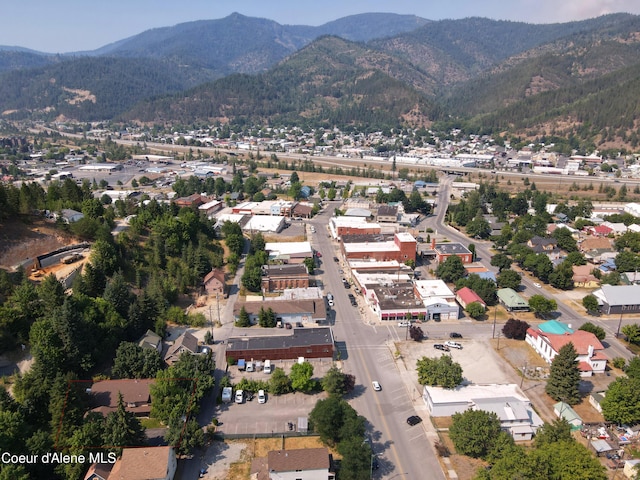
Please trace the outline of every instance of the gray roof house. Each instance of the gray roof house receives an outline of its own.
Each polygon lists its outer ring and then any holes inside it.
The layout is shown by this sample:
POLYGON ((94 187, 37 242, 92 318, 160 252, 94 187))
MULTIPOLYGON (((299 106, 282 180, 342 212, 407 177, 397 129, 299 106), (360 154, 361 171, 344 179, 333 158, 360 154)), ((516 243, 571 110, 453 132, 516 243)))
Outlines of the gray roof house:
POLYGON ((597 298, 600 305, 600 309, 603 314, 612 314, 635 313, 640 312, 640 285, 634 284, 632 285, 623 285, 619 286, 603 285, 600 289, 593 292, 593 295, 597 298))
POLYGON ((192 354, 198 354, 198 341, 196 337, 186 330, 185 332, 176 339, 173 345, 170 346, 165 355, 164 360, 166 364, 170 366, 177 361, 183 352, 188 352, 192 354))

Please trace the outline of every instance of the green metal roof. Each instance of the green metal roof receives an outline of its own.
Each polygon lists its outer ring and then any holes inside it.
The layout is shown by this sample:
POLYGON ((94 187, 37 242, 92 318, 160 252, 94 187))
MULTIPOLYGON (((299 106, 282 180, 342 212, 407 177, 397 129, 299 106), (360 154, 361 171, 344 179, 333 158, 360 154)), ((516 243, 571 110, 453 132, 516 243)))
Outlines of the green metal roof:
POLYGON ((525 300, 511 288, 505 288, 497 290, 497 295, 502 302, 509 307, 528 307, 528 302, 525 300))

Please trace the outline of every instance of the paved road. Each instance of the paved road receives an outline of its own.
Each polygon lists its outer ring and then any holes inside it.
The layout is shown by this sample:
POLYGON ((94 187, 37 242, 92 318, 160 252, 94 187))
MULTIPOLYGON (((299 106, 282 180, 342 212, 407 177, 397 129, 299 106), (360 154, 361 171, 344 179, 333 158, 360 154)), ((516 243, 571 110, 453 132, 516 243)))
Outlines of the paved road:
POLYGON ((348 271, 344 266, 333 261, 333 257, 337 256, 337 246, 329 237, 327 225, 337 203, 331 201, 324 211, 308 222, 315 227, 316 233, 310 236, 314 248, 322 254, 322 280, 326 291, 334 294, 335 323, 334 330, 343 361, 345 371, 356 376, 357 388, 349 399, 353 407, 368 420, 375 453, 379 456, 380 469, 374 472, 374 478, 421 479, 445 479, 433 450, 427 439, 428 432, 423 425, 408 427, 406 417, 418 413, 428 422, 419 402, 417 412, 413 402, 417 396, 417 392, 409 392, 393 357, 392 341, 404 339, 405 331, 394 324, 377 325, 370 321, 371 315, 360 299, 358 307, 352 306, 346 294, 354 292, 343 287, 341 269, 348 271), (374 379, 382 384, 382 391, 376 393, 370 385, 374 379))
MULTIPOLYGON (((467 245, 473 242, 476 248, 477 259, 490 270, 497 274, 498 269, 490 265, 490 261, 493 254, 491 250, 494 243, 487 241, 471 239, 457 230, 445 224, 444 219, 450 196, 450 191, 453 177, 443 177, 440 182, 440 187, 435 215, 427 219, 425 225, 431 227, 441 235, 446 235, 449 239, 467 245)), ((586 322, 591 322, 605 329, 607 336, 603 343, 605 347, 605 353, 610 359, 618 356, 629 359, 634 355, 614 337, 620 324, 624 325, 638 322, 638 318, 606 319, 581 315, 558 299, 558 319, 573 326, 573 328, 578 328, 586 322)), ((547 285, 542 290, 534 286, 536 279, 525 273, 522 277, 522 285, 527 296, 539 293, 550 297, 561 296, 561 292, 547 285)))

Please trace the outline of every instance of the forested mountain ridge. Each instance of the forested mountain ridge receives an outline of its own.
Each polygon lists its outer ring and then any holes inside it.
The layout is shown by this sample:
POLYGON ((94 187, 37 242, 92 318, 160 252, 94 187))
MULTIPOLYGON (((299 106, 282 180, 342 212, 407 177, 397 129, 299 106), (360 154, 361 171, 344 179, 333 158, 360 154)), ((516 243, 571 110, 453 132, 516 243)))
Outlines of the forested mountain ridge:
POLYGON ((317 40, 293 55, 266 73, 254 76, 244 75, 233 75, 174 96, 141 103, 125 115, 125 119, 145 121, 165 121, 170 119, 180 121, 239 119, 290 123, 311 121, 335 124, 370 123, 395 125, 402 118, 420 123, 427 121, 434 109, 433 104, 415 89, 397 78, 403 78, 419 84, 429 81, 409 65, 386 54, 369 49, 360 44, 328 36, 317 40))

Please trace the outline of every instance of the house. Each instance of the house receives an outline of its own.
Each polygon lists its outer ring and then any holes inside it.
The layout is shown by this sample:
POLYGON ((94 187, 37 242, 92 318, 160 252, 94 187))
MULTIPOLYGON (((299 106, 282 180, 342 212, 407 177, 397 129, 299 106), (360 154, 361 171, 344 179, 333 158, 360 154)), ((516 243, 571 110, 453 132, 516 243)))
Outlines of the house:
POLYGON ((170 446, 161 446, 157 447, 123 448, 122 455, 114 465, 107 480, 173 480, 177 469, 177 461, 174 449, 170 446))
POLYGON ((252 461, 251 472, 251 479, 260 480, 335 480, 331 465, 331 456, 327 448, 309 448, 307 449, 279 450, 269 451, 266 458, 257 458, 252 461))
POLYGON ((181 197, 174 200, 175 204, 180 207, 198 207, 204 204, 205 201, 200 194, 195 193, 191 195, 186 197, 181 197))
POLYGON ((199 212, 203 213, 208 217, 210 217, 223 208, 224 204, 222 201, 216 200, 211 201, 203 204, 198 207, 199 212))
POLYGON ((510 288, 504 288, 500 289, 496 292, 500 303, 503 304, 508 311, 529 311, 529 306, 528 302, 521 297, 517 292, 510 288))
POLYGON ((93 383, 90 389, 90 394, 91 398, 90 402, 93 407, 92 411, 99 413, 105 416, 117 409, 120 394, 122 397, 126 411, 130 412, 138 416, 148 416, 151 410, 150 386, 154 381, 154 379, 122 379, 118 380, 104 380, 93 383))
POLYGON ((622 282, 628 285, 636 284, 640 284, 640 272, 639 272, 633 271, 635 272, 624 272, 621 274, 621 278, 622 282))
POLYGON ((581 241, 578 246, 580 251, 583 253, 586 253, 595 250, 604 250, 613 251, 612 246, 611 240, 606 237, 588 237, 581 241))
POLYGON ((606 225, 602 224, 601 225, 585 227, 585 231, 586 231, 591 235, 597 237, 606 237, 613 233, 613 229, 606 225))
POLYGON ((109 463, 93 463, 85 475, 83 480, 108 480, 110 474, 114 465, 115 464, 109 463))
POLYGON ((56 220, 60 219, 63 222, 67 224, 74 223, 84 218, 84 214, 80 212, 70 209, 63 209, 58 213, 53 213, 53 218, 56 220))
POLYGON ((615 314, 636 313, 640 312, 640 285, 634 284, 632 285, 613 286, 611 285, 603 285, 600 289, 593 292, 599 302, 601 312, 608 315, 615 314))
POLYGON ((572 265, 573 274, 573 278, 574 286, 578 287, 589 288, 596 288, 600 285, 600 281, 591 273, 596 266, 589 264, 584 265, 572 265))
POLYGON ((295 328, 292 335, 250 336, 232 337, 227 340, 225 357, 235 359, 252 359, 260 361, 268 359, 272 360, 288 360, 302 358, 333 358, 335 341, 331 328, 325 327, 315 328, 295 328))
POLYGON ((182 353, 187 352, 191 354, 198 354, 198 340, 194 335, 187 331, 186 331, 176 339, 173 345, 170 346, 165 355, 164 360, 166 364, 170 366, 177 361, 182 353))
POLYGON ((554 411, 555 415, 559 418, 564 418, 571 425, 571 429, 574 430, 580 429, 583 423, 581 418, 575 411, 571 406, 564 402, 559 402, 554 405, 554 411))
POLYGON ((486 304, 478 294, 474 291, 468 287, 464 287, 456 291, 456 299, 463 309, 465 309, 471 303, 475 302, 481 304, 486 310, 486 304))
POLYGON ((286 264, 266 265, 262 267, 262 271, 263 275, 261 281, 261 287, 263 292, 271 292, 282 291, 289 288, 309 288, 310 276, 307 267, 303 262, 297 264, 286 264))
POLYGON ((481 410, 496 413, 501 422, 501 428, 511 434, 516 441, 528 441, 544 423, 533 408, 529 400, 516 384, 472 384, 470 385, 461 385, 453 389, 447 389, 440 387, 424 386, 422 396, 430 415, 435 417, 450 416, 456 413, 462 413, 468 409, 481 410))
POLYGON ((572 343, 577 353, 576 359, 582 376, 590 376, 594 373, 605 373, 608 358, 604 354, 604 347, 593 333, 581 330, 574 331, 569 327, 557 321, 549 321, 528 329, 525 340, 549 365, 564 345, 572 343))
POLYGON ((606 391, 601 391, 599 392, 592 392, 589 396, 589 402, 598 412, 602 413, 602 410, 601 403, 604 398, 606 394, 606 391))
POLYGON ((532 249, 536 253, 544 253, 552 251, 557 247, 557 242, 555 238, 551 237, 543 237, 536 235, 527 242, 527 246, 532 249))
POLYGON ((224 296, 225 290, 225 274, 223 270, 218 268, 215 268, 205 276, 203 280, 203 287, 205 291, 208 295, 220 295, 224 296))
POLYGON ((157 334, 151 330, 147 330, 147 332, 138 340, 138 344, 141 348, 146 349, 152 349, 158 351, 160 354, 162 351, 162 338, 157 334))

